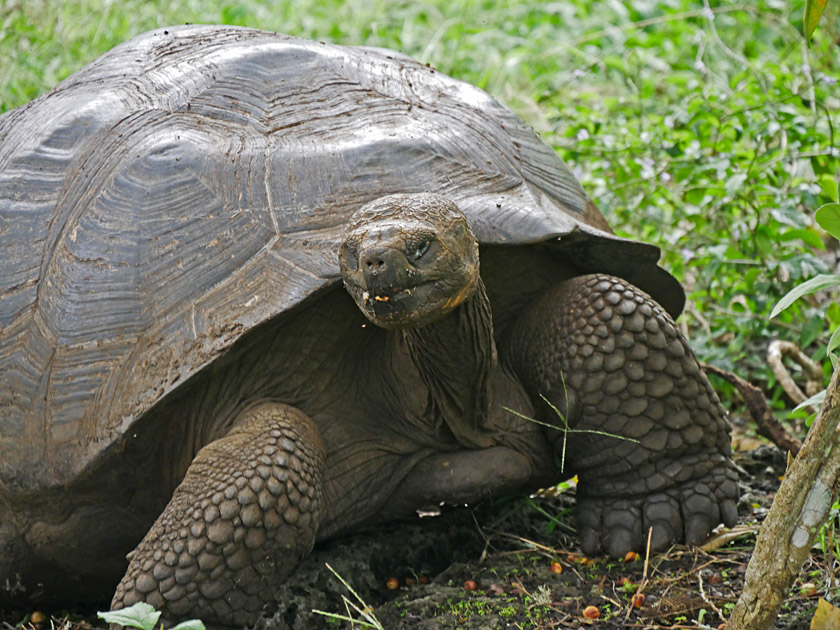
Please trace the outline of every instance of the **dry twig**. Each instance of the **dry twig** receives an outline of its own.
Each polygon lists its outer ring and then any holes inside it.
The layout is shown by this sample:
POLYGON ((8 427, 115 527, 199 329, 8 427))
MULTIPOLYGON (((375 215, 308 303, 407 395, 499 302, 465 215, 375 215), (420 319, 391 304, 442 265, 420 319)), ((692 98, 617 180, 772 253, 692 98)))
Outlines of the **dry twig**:
POLYGON ((716 375, 729 382, 736 387, 747 405, 748 412, 755 423, 759 434, 768 439, 782 449, 788 451, 795 456, 799 451, 802 445, 801 441, 789 433, 779 422, 773 414, 762 391, 757 387, 734 374, 712 365, 703 364, 703 368, 707 373, 716 375))
POLYGON ((646 548, 645 561, 643 567, 643 571, 642 578, 639 583, 636 592, 631 600, 631 603, 625 616, 625 623, 627 622, 634 607, 635 602, 640 595, 647 582, 648 569, 649 565, 650 552, 652 533, 653 528, 650 526, 648 533, 646 548))
MULTIPOLYGON (((775 340, 769 344, 767 355, 768 363, 785 392, 796 405, 800 404, 806 400, 808 396, 813 396, 822 388, 823 378, 822 366, 808 357, 796 344, 787 341, 775 340), (786 356, 801 366, 807 378, 806 391, 803 393, 784 364, 783 359, 786 356)), ((818 411, 809 405, 805 408, 809 414, 814 414, 818 411)))
POLYGON ((701 597, 706 604, 710 606, 717 615, 722 622, 726 622, 726 618, 722 612, 708 597, 705 592, 702 576, 702 573, 698 571, 697 575, 698 579, 699 592, 701 597))

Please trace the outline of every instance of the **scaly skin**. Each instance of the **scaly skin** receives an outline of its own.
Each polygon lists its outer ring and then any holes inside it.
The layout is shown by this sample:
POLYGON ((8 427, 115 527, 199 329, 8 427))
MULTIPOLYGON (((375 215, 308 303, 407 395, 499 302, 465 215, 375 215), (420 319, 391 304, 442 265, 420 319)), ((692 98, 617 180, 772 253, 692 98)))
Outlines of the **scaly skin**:
MULTIPOLYGON (((644 548, 647 530, 652 527, 655 551, 675 541, 699 542, 720 522, 735 523, 738 489, 723 409, 692 353, 665 311, 643 292, 620 279, 600 274, 571 278, 546 291, 520 314, 499 348, 509 378, 520 379, 544 423, 562 424, 540 395, 564 412, 573 434, 560 429, 527 433, 542 446, 528 451, 566 453, 566 475, 579 474, 577 523, 584 552, 617 555, 644 548)), ((490 303, 478 273, 478 244, 456 206, 434 194, 388 196, 359 210, 340 253, 345 286, 363 313, 392 336, 386 355, 376 355, 395 385, 425 387, 426 406, 401 419, 402 401, 390 408, 395 417, 381 420, 417 429, 417 452, 403 451, 405 456, 427 453, 390 494, 382 494, 365 522, 409 511, 427 502, 448 499, 463 501, 529 485, 531 479, 545 480, 555 473, 554 463, 513 450, 494 433, 491 413, 496 354, 490 303)), ((342 461, 326 461, 325 447, 314 421, 300 410, 281 403, 261 401, 241 411, 231 432, 200 450, 166 508, 130 558, 130 566, 113 599, 114 609, 144 600, 162 610, 167 621, 195 615, 215 625, 252 624, 266 605, 271 605, 276 587, 311 549, 321 525, 348 517, 323 501, 322 481, 341 471, 342 461)), ((381 414, 382 400, 366 390, 371 414, 381 414)), ((391 469, 366 469, 366 475, 395 475, 391 469)))
MULTIPOLYGON (((653 526, 652 547, 656 551, 675 541, 700 543, 718 523, 735 524, 738 494, 737 473, 730 459, 729 427, 724 411, 689 347, 666 312, 647 295, 625 281, 606 275, 586 275, 559 284, 534 302, 516 324, 508 343, 509 360, 536 402, 543 394, 563 413, 575 433, 551 432, 556 448, 566 454, 566 473, 579 475, 577 517, 582 549, 591 555, 602 551, 613 556, 644 548, 648 529, 653 526)), ((563 422, 542 402, 540 419, 558 426, 563 422)))
POLYGON ((312 550, 321 510, 321 474, 325 457, 323 444, 314 423, 300 411, 280 403, 262 402, 244 410, 229 434, 201 449, 165 510, 130 557, 130 565, 113 598, 111 609, 123 608, 143 599, 162 611, 165 620, 197 615, 207 622, 240 626, 254 623, 264 606, 273 602, 273 589, 292 572, 300 558, 312 550))

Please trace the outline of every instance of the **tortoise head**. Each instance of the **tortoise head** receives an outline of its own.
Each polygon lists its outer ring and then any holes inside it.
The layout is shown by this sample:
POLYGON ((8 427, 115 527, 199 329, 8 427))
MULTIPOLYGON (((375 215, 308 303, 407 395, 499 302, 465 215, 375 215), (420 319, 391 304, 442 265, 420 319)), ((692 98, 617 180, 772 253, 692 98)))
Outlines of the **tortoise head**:
POLYGON ((369 320, 381 327, 389 329, 404 329, 424 326, 437 320, 461 304, 475 292, 479 277, 479 252, 478 243, 464 215, 454 203, 436 193, 387 195, 363 206, 350 217, 339 253, 340 267, 346 289, 369 320))

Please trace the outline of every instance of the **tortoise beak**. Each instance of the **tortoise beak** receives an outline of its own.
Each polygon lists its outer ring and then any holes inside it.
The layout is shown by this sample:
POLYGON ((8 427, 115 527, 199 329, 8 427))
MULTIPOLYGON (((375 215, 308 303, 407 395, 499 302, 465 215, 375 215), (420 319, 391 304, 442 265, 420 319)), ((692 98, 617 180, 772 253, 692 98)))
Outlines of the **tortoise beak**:
POLYGON ((403 251, 389 247, 378 247, 365 250, 359 255, 359 265, 367 291, 372 297, 387 297, 412 286, 415 282, 414 275, 403 251))

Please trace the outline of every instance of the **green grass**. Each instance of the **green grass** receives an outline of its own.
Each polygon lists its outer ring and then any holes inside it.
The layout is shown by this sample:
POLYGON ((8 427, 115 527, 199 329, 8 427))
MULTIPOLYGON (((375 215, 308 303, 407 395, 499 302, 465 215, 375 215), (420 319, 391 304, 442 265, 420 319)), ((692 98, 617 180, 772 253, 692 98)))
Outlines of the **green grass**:
POLYGON ((662 246, 665 265, 688 287, 691 305, 683 321, 699 356, 765 386, 778 408, 788 406, 767 367, 763 354, 769 338, 780 337, 798 342, 821 359, 828 334, 840 326, 840 306, 811 301, 798 304, 772 323, 768 317, 771 308, 793 285, 829 267, 820 253, 822 234, 814 228, 813 210, 837 197, 840 94, 840 56, 834 41, 840 38, 840 2, 831 2, 809 49, 801 37, 803 2, 782 0, 702 3, 685 0, 590 1, 458 0, 296 0, 283 2, 194 0, 151 2, 144 0, 0 0, 0 112, 16 107, 41 94, 109 48, 147 29, 182 23, 228 23, 267 29, 330 42, 396 48, 455 77, 482 87, 517 111, 565 158, 614 227, 621 233, 662 246))
MULTIPOLYGON (((549 6, 534 11, 524 2, 479 2, 464 0, 430 2, 373 0, 297 0, 282 2, 247 1, 222 3, 206 0, 176 0, 168 2, 89 0, 74 0, 58 3, 51 0, 21 0, 2 4, 3 33, 0 48, 3 58, 12 61, 0 69, 0 91, 4 108, 15 107, 37 96, 102 52, 140 32, 168 25, 188 23, 222 23, 253 27, 342 44, 369 45, 399 49, 446 72, 456 74, 503 97, 520 71, 520 63, 540 53, 542 40, 564 35, 553 26, 558 20, 549 6), (533 38, 535 26, 544 31, 537 40, 533 38), (544 19, 547 30, 539 26, 544 19)), ((529 91, 526 80, 517 82, 524 93, 529 91)))

